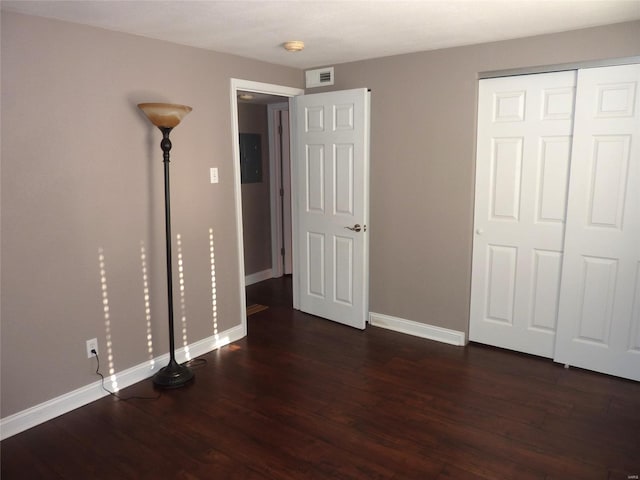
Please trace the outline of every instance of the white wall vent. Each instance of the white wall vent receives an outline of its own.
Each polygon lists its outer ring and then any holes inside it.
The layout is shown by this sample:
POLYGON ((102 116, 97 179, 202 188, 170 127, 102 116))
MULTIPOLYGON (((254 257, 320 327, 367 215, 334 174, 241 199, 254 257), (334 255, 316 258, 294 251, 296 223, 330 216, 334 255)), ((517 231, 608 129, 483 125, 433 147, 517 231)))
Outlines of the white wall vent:
POLYGON ((306 82, 306 88, 311 88, 316 87, 334 85, 334 67, 328 67, 324 68, 312 70, 308 70, 305 72, 306 82))

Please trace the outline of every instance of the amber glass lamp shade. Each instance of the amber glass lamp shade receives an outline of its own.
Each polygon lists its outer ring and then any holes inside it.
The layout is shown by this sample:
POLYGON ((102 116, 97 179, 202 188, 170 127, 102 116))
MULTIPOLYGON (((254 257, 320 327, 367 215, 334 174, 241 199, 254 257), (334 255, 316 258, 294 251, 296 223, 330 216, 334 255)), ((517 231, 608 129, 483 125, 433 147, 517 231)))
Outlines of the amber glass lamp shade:
POLYGON ((145 114, 154 125, 160 128, 175 128, 187 114, 192 111, 192 107, 183 105, 163 103, 142 103, 137 105, 145 114))

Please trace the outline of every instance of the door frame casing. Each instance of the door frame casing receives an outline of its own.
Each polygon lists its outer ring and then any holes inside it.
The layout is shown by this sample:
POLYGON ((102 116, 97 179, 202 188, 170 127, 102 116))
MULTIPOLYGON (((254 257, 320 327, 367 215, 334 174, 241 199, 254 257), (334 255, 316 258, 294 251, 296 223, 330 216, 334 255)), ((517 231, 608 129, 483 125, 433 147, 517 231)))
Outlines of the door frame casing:
MULTIPOLYGON (((280 188, 291 191, 291 179, 289 174, 289 186, 285 180, 281 180, 280 168, 281 159, 285 145, 289 152, 288 164, 290 172, 291 161, 290 150, 290 124, 289 131, 277 132, 281 124, 276 125, 274 118, 276 113, 284 111, 289 112, 289 102, 267 104, 268 120, 269 152, 270 195, 271 223, 272 271, 275 278, 288 273, 283 265, 283 257, 280 248, 285 247, 285 259, 289 258, 289 264, 292 264, 292 249, 286 250, 286 232, 283 236, 283 231, 288 230, 292 232, 290 214, 288 219, 282 215, 282 207, 284 203, 284 199, 279 193, 280 188), (282 137, 282 145, 277 144, 282 137)), ((289 204, 289 212, 292 210, 289 204)), ((284 167, 284 160, 281 165, 284 167)))
POLYGON ((297 118, 295 106, 295 102, 289 98, 289 122, 292 133, 290 137, 291 180, 292 179, 291 197, 292 237, 292 251, 293 255, 292 260, 293 269, 292 282, 293 287, 292 292, 292 307, 297 310, 300 310, 300 289, 298 272, 299 264, 297 256, 298 254, 297 230, 298 200, 298 189, 294 187, 293 182, 295 181, 297 168, 293 158, 297 151, 297 144, 295 132, 295 126, 297 123, 297 118))
POLYGON ((236 230, 238 253, 239 302, 240 306, 240 319, 244 337, 247 333, 246 299, 245 292, 246 285, 245 278, 245 271, 242 210, 242 199, 239 142, 238 108, 237 91, 242 91, 287 97, 293 97, 304 93, 304 89, 234 78, 230 78, 230 100, 232 145, 234 180, 234 205, 236 216, 236 230))

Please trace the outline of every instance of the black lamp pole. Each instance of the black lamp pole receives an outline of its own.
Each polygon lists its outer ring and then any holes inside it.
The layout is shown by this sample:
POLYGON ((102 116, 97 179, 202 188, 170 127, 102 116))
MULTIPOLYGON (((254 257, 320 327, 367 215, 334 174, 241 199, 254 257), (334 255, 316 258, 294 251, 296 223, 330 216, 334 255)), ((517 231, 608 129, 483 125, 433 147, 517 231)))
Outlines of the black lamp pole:
POLYGON ((163 153, 164 175, 165 217, 165 226, 166 248, 168 305, 169 341, 169 349, 170 357, 169 364, 157 372, 153 377, 153 381, 155 385, 161 388, 179 388, 194 378, 194 374, 188 367, 178 364, 175 358, 174 320, 172 274, 172 251, 171 247, 172 243, 171 224, 170 201, 170 152, 172 144, 168 136, 173 128, 163 127, 159 127, 163 135, 161 146, 163 153))
POLYGON ((191 107, 171 104, 149 103, 138 105, 144 112, 153 124, 161 130, 163 137, 160 145, 163 152, 164 174, 165 222, 168 306, 169 340, 169 349, 170 359, 168 365, 159 370, 153 377, 153 382, 156 387, 165 389, 181 387, 193 379, 194 375, 191 369, 178 363, 175 358, 175 352, 172 268, 172 259, 171 248, 172 242, 170 204, 170 152, 172 145, 169 136, 173 128, 180 123, 181 118, 191 111, 191 107))

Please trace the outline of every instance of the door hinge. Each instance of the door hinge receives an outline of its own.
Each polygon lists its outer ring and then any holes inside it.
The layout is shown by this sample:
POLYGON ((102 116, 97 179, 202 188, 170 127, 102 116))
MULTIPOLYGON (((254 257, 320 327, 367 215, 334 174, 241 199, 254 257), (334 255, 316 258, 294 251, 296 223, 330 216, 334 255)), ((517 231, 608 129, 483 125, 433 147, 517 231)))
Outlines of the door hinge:
POLYGON ((281 187, 279 193, 281 197, 284 197, 284 189, 282 188, 281 187))
POLYGON ((281 135, 282 135, 283 131, 282 125, 278 125, 278 134, 281 135))
POLYGON ((285 250, 283 246, 281 249, 281 255, 284 256, 285 256, 285 250))

